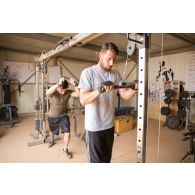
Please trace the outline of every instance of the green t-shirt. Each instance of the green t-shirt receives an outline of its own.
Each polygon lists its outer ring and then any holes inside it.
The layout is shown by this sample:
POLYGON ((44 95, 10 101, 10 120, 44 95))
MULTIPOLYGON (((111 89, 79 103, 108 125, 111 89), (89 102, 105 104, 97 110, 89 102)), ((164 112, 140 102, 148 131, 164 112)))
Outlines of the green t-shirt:
POLYGON ((67 90, 65 94, 63 95, 59 94, 57 91, 52 95, 49 97, 50 108, 49 111, 49 116, 52 117, 59 117, 67 114, 67 105, 71 95, 72 91, 73 90, 67 90))

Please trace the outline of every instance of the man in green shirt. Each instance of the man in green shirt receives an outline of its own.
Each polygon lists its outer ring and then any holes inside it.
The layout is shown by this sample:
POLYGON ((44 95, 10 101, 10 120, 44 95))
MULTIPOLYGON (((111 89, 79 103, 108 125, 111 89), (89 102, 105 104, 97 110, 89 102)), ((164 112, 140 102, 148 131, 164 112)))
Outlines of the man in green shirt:
POLYGON ((68 146, 70 141, 70 122, 69 117, 67 114, 67 105, 69 100, 71 96, 74 97, 79 97, 79 91, 77 87, 77 85, 78 85, 74 79, 69 79, 69 83, 68 82, 64 77, 61 77, 58 83, 49 88, 46 92, 46 94, 49 98, 50 106, 48 120, 49 125, 50 129, 50 140, 48 144, 49 148, 53 146, 55 143, 54 138, 54 134, 59 136, 59 131, 61 127, 61 132, 64 133, 64 146, 63 151, 69 159, 72 158, 72 153, 68 150, 68 146), (75 90, 69 90, 68 88, 70 83, 75 86, 75 90))

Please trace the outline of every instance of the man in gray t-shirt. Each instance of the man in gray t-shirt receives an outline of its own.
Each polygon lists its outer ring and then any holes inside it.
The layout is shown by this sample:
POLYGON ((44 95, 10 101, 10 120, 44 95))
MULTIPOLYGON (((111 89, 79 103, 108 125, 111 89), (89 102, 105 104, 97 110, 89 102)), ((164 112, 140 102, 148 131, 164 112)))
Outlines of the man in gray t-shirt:
MULTIPOLYGON (((99 54, 99 61, 97 64, 85 69, 82 71, 78 88, 80 89, 80 100, 81 104, 85 105, 85 120, 86 138, 87 150, 88 154, 89 162, 105 163, 109 163, 111 159, 112 153, 112 149, 114 138, 114 122, 115 100, 117 90, 114 89, 114 85, 119 85, 121 81, 121 77, 118 71, 111 69, 118 53, 118 47, 112 43, 106 43, 102 45, 101 50, 99 54)), ((127 89, 119 89, 119 93, 122 99, 127 100, 133 97, 137 90, 127 89)))

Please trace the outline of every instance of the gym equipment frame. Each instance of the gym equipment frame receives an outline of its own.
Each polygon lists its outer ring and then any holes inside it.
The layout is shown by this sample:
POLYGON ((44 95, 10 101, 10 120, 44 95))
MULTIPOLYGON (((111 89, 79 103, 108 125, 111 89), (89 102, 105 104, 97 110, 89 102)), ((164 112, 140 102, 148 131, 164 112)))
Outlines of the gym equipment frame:
POLYGON ((135 53, 135 49, 139 49, 138 58, 138 78, 139 82, 138 97, 138 106, 137 125, 137 162, 139 163, 143 163, 145 162, 146 150, 146 142, 147 122, 147 108, 148 104, 147 100, 148 94, 148 52, 150 40, 150 35, 146 33, 147 34, 128 34, 128 45, 127 52, 129 56, 134 54, 135 53))
POLYGON ((95 33, 79 33, 73 37, 65 38, 58 42, 53 49, 46 53, 42 53, 40 57, 36 59, 35 58, 36 70, 36 103, 35 107, 36 113, 35 124, 35 128, 31 133, 31 137, 28 143, 28 146, 31 146, 43 143, 45 143, 48 136, 48 132, 46 130, 45 108, 45 76, 47 72, 47 62, 53 57, 60 53, 77 44, 84 44, 102 35, 103 34, 95 33), (41 91, 40 89, 41 86, 41 91))

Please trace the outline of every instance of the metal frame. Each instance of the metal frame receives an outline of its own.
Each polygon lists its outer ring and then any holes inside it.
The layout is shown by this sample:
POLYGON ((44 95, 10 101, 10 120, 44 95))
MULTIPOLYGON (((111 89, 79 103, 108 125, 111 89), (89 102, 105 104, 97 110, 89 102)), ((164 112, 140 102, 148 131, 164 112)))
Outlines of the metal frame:
POLYGON ((54 50, 50 50, 50 51, 44 54, 44 53, 35 61, 40 62, 41 62, 46 60, 62 52, 63 51, 64 51, 73 46, 83 41, 85 41, 85 39, 89 39, 92 35, 93 37, 95 33, 83 33, 75 35, 72 39, 70 39, 67 43, 58 45, 54 50))
POLYGON ((85 33, 81 34, 78 34, 68 40, 64 43, 60 43, 60 44, 55 46, 55 49, 53 49, 46 53, 41 54, 40 58, 35 59, 36 69, 36 90, 37 92, 36 97, 37 95, 36 103, 35 107, 37 108, 35 122, 35 127, 37 123, 38 121, 38 129, 35 130, 34 133, 31 133, 33 139, 29 141, 28 145, 31 146, 42 143, 45 143, 48 136, 48 132, 46 130, 45 108, 45 76, 47 72, 47 64, 46 62, 58 54, 79 43, 84 44, 101 35, 102 34, 90 33, 85 33), (42 94, 40 94, 40 85, 41 87, 42 94))
POLYGON ((138 92, 138 105, 137 126, 137 162, 139 163, 143 163, 145 162, 146 150, 146 142, 147 122, 147 116, 148 96, 148 54, 150 35, 148 34, 128 34, 128 50, 127 48, 128 55, 133 55, 135 49, 139 49, 138 70, 139 89, 138 92))
POLYGON ((139 78, 138 76, 139 83, 138 102, 138 108, 137 127, 137 162, 145 162, 146 145, 146 141, 147 123, 147 116, 148 90, 148 60, 147 49, 145 48, 143 48, 139 50, 139 65, 138 72, 139 78))
POLYGON ((61 60, 57 59, 57 63, 58 61, 61 65, 59 66, 61 66, 73 77, 76 81, 80 81, 79 80, 68 68, 61 60))

